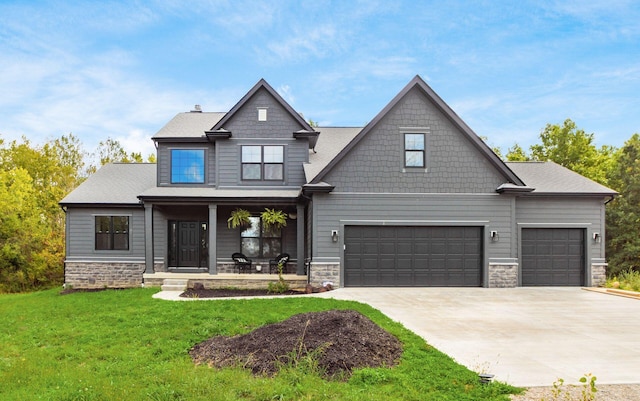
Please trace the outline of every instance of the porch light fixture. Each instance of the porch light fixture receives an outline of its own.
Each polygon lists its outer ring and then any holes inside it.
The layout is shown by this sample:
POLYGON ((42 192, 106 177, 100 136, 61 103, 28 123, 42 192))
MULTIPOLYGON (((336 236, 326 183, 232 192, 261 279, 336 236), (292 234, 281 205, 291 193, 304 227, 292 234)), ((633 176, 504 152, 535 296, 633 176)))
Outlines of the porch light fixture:
POLYGON ((297 213, 295 212, 290 212, 289 214, 288 212, 288 217, 292 220, 298 219, 297 218, 297 213))
POLYGON ((331 232, 331 236, 332 242, 337 242, 338 240, 338 230, 332 230, 331 232))
POLYGON ((490 231, 490 237, 492 242, 497 242, 499 240, 499 236, 497 231, 490 231))
POLYGON ((601 241, 601 236, 599 232, 594 232, 593 235, 593 241, 596 243, 600 243, 601 241))

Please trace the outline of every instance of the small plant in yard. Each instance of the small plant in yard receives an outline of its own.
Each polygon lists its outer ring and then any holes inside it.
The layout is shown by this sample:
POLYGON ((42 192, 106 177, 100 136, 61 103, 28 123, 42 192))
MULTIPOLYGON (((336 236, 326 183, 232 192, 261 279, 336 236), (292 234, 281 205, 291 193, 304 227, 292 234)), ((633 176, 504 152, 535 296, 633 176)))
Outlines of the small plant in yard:
POLYGON ((613 277, 608 279, 605 284, 605 287, 610 288, 618 288, 624 290, 640 292, 640 271, 629 269, 624 271, 613 277))
POLYGON ((553 388, 551 391, 552 399, 542 398, 541 401, 596 401, 596 392, 598 391, 596 387, 596 377, 590 373, 580 378, 579 381, 581 385, 580 393, 578 395, 575 391, 571 391, 571 388, 575 388, 575 386, 566 387, 564 379, 560 378, 553 383, 553 388))
POLYGON ((283 275, 284 264, 281 261, 278 265, 278 274, 279 278, 278 282, 274 283, 268 283, 268 292, 273 293, 282 294, 290 289, 289 284, 284 280, 283 275))

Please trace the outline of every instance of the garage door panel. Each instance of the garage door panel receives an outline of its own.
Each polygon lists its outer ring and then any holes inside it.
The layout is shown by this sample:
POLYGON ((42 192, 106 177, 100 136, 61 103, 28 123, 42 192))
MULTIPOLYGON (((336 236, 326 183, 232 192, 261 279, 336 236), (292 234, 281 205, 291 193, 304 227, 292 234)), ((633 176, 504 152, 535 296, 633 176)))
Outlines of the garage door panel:
POLYGON ((345 231, 345 286, 480 286, 482 282, 482 227, 447 227, 431 226, 427 227, 395 226, 346 226, 345 231))
POLYGON ((584 229, 574 228, 523 228, 521 237, 522 280, 523 286, 575 286, 584 285, 585 258, 584 229))

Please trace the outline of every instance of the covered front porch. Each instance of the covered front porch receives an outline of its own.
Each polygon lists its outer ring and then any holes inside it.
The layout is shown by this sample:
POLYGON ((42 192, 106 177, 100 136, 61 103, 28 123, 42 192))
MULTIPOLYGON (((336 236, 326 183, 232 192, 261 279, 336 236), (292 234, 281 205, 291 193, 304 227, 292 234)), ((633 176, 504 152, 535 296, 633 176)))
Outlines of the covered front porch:
POLYGON ((305 260, 308 253, 305 235, 307 231, 305 222, 306 206, 299 198, 297 191, 283 191, 287 196, 278 197, 258 195, 257 191, 247 190, 242 198, 204 199, 198 197, 177 199, 165 197, 161 198, 142 197, 145 213, 145 266, 144 277, 145 283, 152 282, 156 285, 168 275, 195 274, 191 279, 220 276, 220 280, 208 279, 212 283, 224 279, 232 283, 239 276, 257 276, 253 279, 247 277, 239 279, 243 287, 253 280, 257 283, 274 279, 269 273, 269 261, 284 253, 290 256, 289 261, 284 268, 284 274, 306 280, 305 260), (266 208, 276 209, 287 215, 286 226, 276 229, 267 229, 261 220, 261 212, 266 208), (241 208, 249 212, 250 220, 247 226, 233 228, 228 226, 228 220, 233 210, 241 208), (240 274, 231 256, 239 251, 252 261, 251 268, 240 274))

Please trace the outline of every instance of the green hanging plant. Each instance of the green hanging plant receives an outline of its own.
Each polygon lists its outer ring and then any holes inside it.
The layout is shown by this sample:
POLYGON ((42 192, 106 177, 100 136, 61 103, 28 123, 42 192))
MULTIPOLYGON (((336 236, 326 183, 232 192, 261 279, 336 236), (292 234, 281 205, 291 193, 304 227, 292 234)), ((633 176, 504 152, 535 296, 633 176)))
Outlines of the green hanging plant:
POLYGON ((249 211, 241 208, 237 208, 232 211, 230 216, 228 220, 227 219, 228 224, 228 228, 249 227, 251 224, 250 219, 251 215, 249 211))
POLYGON ((264 227, 268 229, 271 228, 279 229, 287 225, 287 214, 281 210, 278 210, 266 208, 261 214, 262 223, 264 227))

